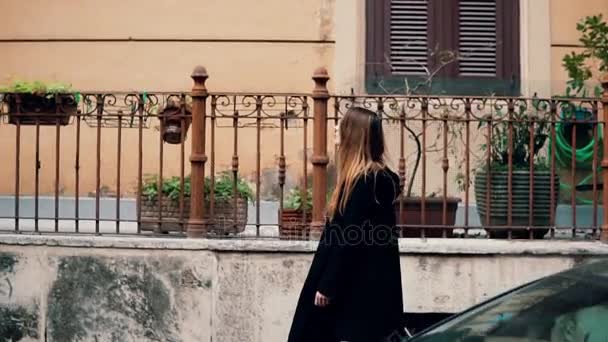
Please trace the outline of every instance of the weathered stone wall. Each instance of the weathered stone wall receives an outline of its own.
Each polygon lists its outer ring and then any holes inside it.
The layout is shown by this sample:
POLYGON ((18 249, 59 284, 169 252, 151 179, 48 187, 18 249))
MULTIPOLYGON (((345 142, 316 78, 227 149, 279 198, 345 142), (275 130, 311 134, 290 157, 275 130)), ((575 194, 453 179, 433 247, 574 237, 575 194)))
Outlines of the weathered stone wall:
MULTIPOLYGON (((0 239, 0 341, 179 341, 262 342, 285 341, 296 301, 311 260, 315 242, 258 241, 248 240, 186 240, 139 238, 21 236, 2 235, 0 239)), ((570 267, 588 259, 608 256, 608 246, 590 242, 525 242, 448 240, 440 241, 402 240, 401 244, 405 305, 408 312, 456 312, 509 288, 570 267)))

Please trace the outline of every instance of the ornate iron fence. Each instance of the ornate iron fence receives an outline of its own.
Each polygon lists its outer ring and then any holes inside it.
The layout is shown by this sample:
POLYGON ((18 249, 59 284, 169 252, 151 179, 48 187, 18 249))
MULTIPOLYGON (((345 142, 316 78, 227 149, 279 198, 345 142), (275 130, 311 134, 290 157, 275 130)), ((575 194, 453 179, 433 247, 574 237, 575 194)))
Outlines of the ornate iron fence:
POLYGON ((327 195, 333 188, 339 142, 335 137, 341 116, 354 105, 376 111, 381 117, 391 152, 390 165, 400 175, 402 195, 394 204, 402 236, 430 238, 468 237, 608 239, 608 217, 604 214, 608 201, 602 185, 608 178, 604 119, 608 93, 600 99, 405 96, 333 96, 327 91, 328 73, 322 68, 313 73, 315 86, 311 94, 267 94, 213 93, 206 90, 207 71, 199 66, 193 73, 194 86, 191 92, 173 92, 37 94, 0 93, 0 109, 5 155, 3 212, 0 221, 7 232, 116 234, 168 234, 195 237, 270 237, 305 239, 318 237, 325 223, 324 212, 327 195))

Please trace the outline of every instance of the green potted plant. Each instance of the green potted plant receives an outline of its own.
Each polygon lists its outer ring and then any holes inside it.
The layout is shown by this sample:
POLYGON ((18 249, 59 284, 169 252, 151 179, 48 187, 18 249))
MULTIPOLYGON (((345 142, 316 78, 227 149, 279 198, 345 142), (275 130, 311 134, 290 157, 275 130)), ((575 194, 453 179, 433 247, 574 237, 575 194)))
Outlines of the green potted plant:
MULTIPOLYGON (((180 177, 171 177, 162 181, 162 199, 159 203, 158 177, 153 175, 146 178, 143 184, 142 197, 140 201, 142 220, 142 230, 152 230, 158 232, 181 231, 182 223, 188 220, 190 213, 191 180, 189 176, 184 178, 183 195, 184 200, 183 217, 181 217, 180 200, 182 189, 180 177), (162 209, 162 222, 158 223, 159 213, 159 205, 162 209)), ((247 217, 248 201, 253 200, 253 192, 249 184, 242 178, 236 179, 236 198, 234 190, 235 181, 231 172, 227 171, 219 174, 215 179, 213 205, 213 220, 208 227, 210 233, 220 235, 237 234, 244 231, 247 223, 247 217)), ((211 218, 211 178, 206 176, 205 185, 205 218, 211 218)))
POLYGON ((285 199, 282 211, 279 209, 279 215, 280 219, 279 226, 279 235, 281 239, 308 239, 310 230, 310 224, 312 220, 312 193, 311 189, 304 191, 298 187, 291 189, 291 190, 285 199))
POLYGON ((6 103, 9 120, 10 124, 31 125, 65 125, 69 124, 70 117, 76 115, 79 98, 79 94, 71 94, 71 86, 63 84, 47 84, 38 81, 30 82, 17 81, 8 87, 0 89, 0 93, 4 93, 2 102, 6 103))
MULTIPOLYGON (((559 179, 557 175, 553 178, 546 159, 542 155, 548 136, 549 122, 536 115, 540 108, 538 101, 533 101, 529 111, 523 104, 509 118, 500 113, 493 116, 494 121, 486 120, 480 122, 480 129, 492 123, 492 131, 490 143, 490 160, 483 160, 475 171, 474 181, 477 209, 482 225, 489 225, 495 227, 505 227, 505 229, 486 229, 491 238, 506 238, 510 227, 529 227, 531 210, 533 211, 532 226, 539 229, 529 230, 525 228, 511 229, 511 238, 543 238, 547 233, 551 224, 550 216, 551 211, 555 212, 559 190, 559 179), (533 202, 530 202, 530 167, 533 166, 532 178, 533 184, 533 202), (509 190, 509 154, 511 154, 511 186, 509 190), (553 182, 554 198, 553 209, 551 205, 551 182, 553 182), (509 198, 511 198, 511 225, 509 226, 509 198), (509 148, 509 129, 511 129, 512 144, 509 148), (530 140, 531 126, 533 125, 533 141, 530 140), (491 197, 487 198, 488 190, 491 197)), ((482 151, 487 152, 488 145, 482 145, 482 151)))

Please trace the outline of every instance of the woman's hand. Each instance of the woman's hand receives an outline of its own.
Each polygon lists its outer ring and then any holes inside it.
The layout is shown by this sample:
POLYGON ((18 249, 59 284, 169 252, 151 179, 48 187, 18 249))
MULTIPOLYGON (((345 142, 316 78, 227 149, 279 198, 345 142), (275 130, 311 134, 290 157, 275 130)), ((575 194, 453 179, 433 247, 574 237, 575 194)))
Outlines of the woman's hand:
POLYGON ((316 306, 323 307, 327 306, 329 304, 330 300, 329 298, 317 291, 315 297, 314 303, 316 306))

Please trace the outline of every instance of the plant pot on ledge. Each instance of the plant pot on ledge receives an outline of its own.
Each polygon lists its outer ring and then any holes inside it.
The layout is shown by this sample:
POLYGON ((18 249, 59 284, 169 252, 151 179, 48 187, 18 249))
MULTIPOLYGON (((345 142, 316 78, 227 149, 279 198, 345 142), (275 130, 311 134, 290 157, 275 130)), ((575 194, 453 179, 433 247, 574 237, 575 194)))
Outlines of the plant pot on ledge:
MULTIPOLYGON (((425 200, 425 226, 436 226, 439 228, 424 229, 425 237, 430 238, 442 238, 444 230, 447 237, 453 237, 453 226, 455 225, 457 209, 461 199, 452 197, 446 198, 447 221, 443 226, 443 213, 444 201, 442 197, 427 197, 425 200), (442 225, 445 229, 441 229, 442 225)), ((399 223, 400 205, 401 199, 403 202, 403 210, 401 213, 401 236, 405 238, 418 238, 422 237, 422 229, 408 226, 415 226, 422 225, 421 217, 422 209, 422 198, 418 197, 405 197, 394 202, 397 221, 399 223)))
POLYGON ((312 214, 310 210, 305 213, 300 209, 289 209, 285 208, 282 212, 279 212, 280 217, 279 234, 281 240, 309 240, 310 228, 312 220, 312 214))
POLYGON ((44 126, 52 125, 53 126, 58 124, 64 126, 69 124, 70 117, 76 115, 77 111, 77 103, 76 99, 73 95, 63 94, 52 95, 54 94, 45 95, 29 94, 26 93, 22 94, 7 94, 5 100, 8 107, 9 124, 15 124, 25 125, 34 125, 38 124, 44 126))
MULTIPOLYGON (((147 230, 166 233, 172 231, 180 231, 190 218, 191 197, 191 180, 190 176, 185 177, 182 184, 180 177, 173 177, 159 181, 157 176, 151 175, 143 183, 142 195, 139 201, 142 219, 142 229, 147 230), (183 215, 180 215, 180 205, 179 200, 183 193, 184 198, 183 215), (159 194, 159 182, 162 190, 162 196, 161 203, 158 202, 159 194), (159 204, 161 211, 159 216, 159 204)), ((204 185, 205 195, 204 214, 203 218, 209 221, 208 234, 222 236, 241 233, 245 230, 247 224, 248 202, 252 197, 252 189, 244 179, 237 177, 230 171, 225 171, 214 177, 213 193, 211 190, 212 178, 206 177, 204 185), (210 203, 211 194, 213 194, 213 214, 212 216, 210 203)))
MULTIPOLYGON (((531 206, 530 199, 530 176, 529 171, 513 171, 511 193, 512 200, 511 219, 511 226, 528 227, 530 222, 531 207, 533 211, 532 227, 548 227, 533 230, 532 237, 536 239, 542 239, 547 233, 551 224, 550 217, 551 209, 551 172, 544 170, 535 170, 533 176, 533 201, 531 206)), ((490 178, 490 204, 488 209, 486 196, 488 190, 487 185, 488 173, 484 170, 476 172, 475 183, 475 194, 477 205, 477 209, 482 225, 486 225, 488 218, 488 210, 489 208, 489 225, 497 227, 505 226, 505 229, 486 229, 491 238, 508 238, 508 203, 509 199, 508 172, 504 171, 492 171, 490 178)), ((530 231, 526 229, 516 229, 511 231, 512 238, 519 238, 526 239, 530 237, 530 231)), ((559 195, 559 178, 556 174, 553 180, 553 185, 555 190, 553 212, 555 212, 559 195)))
POLYGON ((310 230, 312 219, 312 190, 308 189, 305 194, 300 188, 296 187, 290 191, 285 200, 283 209, 278 211, 280 220, 279 225, 279 237, 283 240, 308 240, 310 236, 310 230))
MULTIPOLYGON (((141 200, 141 208, 142 222, 141 229, 145 231, 153 231, 159 233, 177 232, 182 231, 182 224, 186 224, 190 215, 190 197, 184 197, 183 220, 181 220, 179 200, 173 200, 164 196, 161 201, 162 215, 161 221, 159 224, 159 204, 156 198, 152 199, 143 197, 141 200)), ((242 233, 245 229, 247 224, 247 217, 248 203, 246 198, 238 197, 236 203, 236 209, 235 211, 234 200, 216 200, 214 203, 214 212, 213 219, 208 227, 208 234, 223 236, 242 233)), ((210 213, 211 209, 208 201, 206 201, 204 218, 209 220, 211 216, 210 213)))

